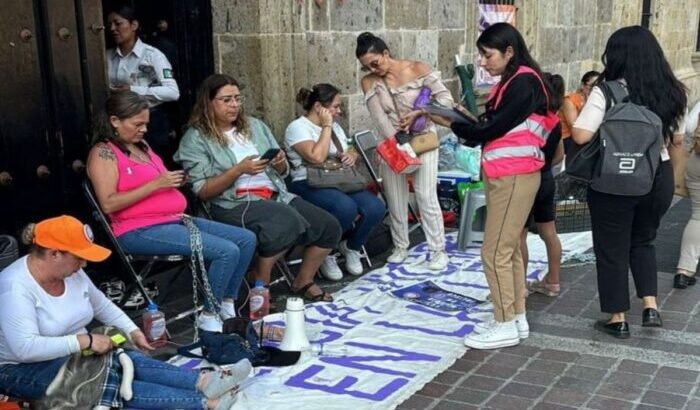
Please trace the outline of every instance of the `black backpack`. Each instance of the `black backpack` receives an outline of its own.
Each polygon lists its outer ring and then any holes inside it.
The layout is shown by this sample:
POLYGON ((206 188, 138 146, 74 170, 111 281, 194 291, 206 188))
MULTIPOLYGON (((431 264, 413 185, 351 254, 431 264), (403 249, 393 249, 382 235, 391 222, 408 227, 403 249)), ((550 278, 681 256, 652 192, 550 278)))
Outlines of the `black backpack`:
POLYGON ((626 88, 620 81, 608 81, 599 85, 606 99, 606 112, 601 125, 593 139, 574 153, 566 164, 567 172, 575 179, 589 182, 591 189, 604 193, 627 196, 640 196, 651 192, 655 175, 660 162, 661 151, 664 145, 662 122, 658 116, 646 107, 630 102, 626 88))

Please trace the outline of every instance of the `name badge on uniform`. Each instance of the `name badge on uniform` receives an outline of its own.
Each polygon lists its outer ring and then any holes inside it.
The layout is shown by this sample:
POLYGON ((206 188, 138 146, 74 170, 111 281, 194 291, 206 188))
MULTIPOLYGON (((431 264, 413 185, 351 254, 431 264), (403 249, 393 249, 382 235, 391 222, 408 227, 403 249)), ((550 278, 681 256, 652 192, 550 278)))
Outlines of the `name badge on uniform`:
POLYGON ((163 68, 163 78, 166 79, 173 78, 173 73, 171 69, 169 69, 165 68, 164 70, 163 68))

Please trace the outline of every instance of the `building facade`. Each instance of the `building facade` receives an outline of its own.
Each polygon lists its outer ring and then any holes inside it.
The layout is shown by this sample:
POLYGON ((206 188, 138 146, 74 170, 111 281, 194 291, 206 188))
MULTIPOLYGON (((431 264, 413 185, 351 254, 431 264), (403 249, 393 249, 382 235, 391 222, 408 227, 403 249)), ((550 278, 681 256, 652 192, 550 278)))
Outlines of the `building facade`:
MULTIPOLYGON (((473 62, 476 55, 475 41, 478 34, 478 0, 212 0, 214 59, 215 71, 232 75, 243 83, 249 112, 266 120, 279 138, 287 124, 299 113, 293 99, 298 88, 328 81, 341 89, 345 113, 344 124, 352 133, 371 125, 359 84, 362 74, 354 54, 356 36, 363 31, 371 31, 384 38, 396 57, 424 60, 440 72, 446 84, 456 95, 459 85, 454 68, 454 54, 460 54, 464 62, 473 62)), ((602 69, 600 57, 610 34, 618 28, 642 23, 643 14, 648 14, 648 26, 657 36, 676 74, 690 89, 689 102, 700 100, 700 59, 698 31, 700 0, 515 0, 516 22, 532 53, 544 70, 563 75, 570 90, 576 88, 581 75, 590 69, 602 69)))

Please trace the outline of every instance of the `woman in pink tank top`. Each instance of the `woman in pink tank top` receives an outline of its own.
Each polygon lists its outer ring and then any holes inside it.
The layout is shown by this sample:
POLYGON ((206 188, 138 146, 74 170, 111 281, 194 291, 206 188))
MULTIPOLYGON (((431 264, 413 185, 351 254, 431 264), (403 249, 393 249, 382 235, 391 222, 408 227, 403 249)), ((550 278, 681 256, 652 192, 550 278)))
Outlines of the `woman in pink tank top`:
MULTIPOLYGON (((148 103, 145 98, 129 91, 114 94, 107 100, 104 115, 100 118, 95 134, 95 144, 90 151, 88 159, 88 175, 102 210, 109 215, 112 229, 120 244, 127 253, 147 255, 191 255, 190 232, 183 222, 183 214, 187 205, 184 195, 177 189, 185 183, 184 171, 168 171, 160 158, 153 152, 143 139, 149 120, 148 103)), ((215 302, 205 301, 205 311, 198 319, 199 327, 204 330, 221 332, 223 320, 236 316, 235 301, 241 283, 255 251, 255 235, 248 230, 199 218, 191 218, 201 233, 205 263, 215 302)))

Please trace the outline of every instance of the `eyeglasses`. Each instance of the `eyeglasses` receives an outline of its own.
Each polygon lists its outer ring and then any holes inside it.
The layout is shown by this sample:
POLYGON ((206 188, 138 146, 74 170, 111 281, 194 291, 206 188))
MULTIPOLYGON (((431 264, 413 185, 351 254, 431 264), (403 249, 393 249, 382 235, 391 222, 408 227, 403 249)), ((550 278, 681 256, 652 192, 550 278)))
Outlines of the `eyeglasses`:
POLYGON ((361 71, 366 72, 373 71, 379 68, 380 64, 380 61, 383 59, 384 55, 379 56, 376 60, 372 61, 367 65, 361 67, 361 71))
POLYGON ((244 95, 228 96, 229 95, 225 96, 215 97, 214 99, 219 101, 223 103, 224 104, 229 105, 233 102, 235 101, 237 105, 240 105, 244 103, 245 99, 244 95))

